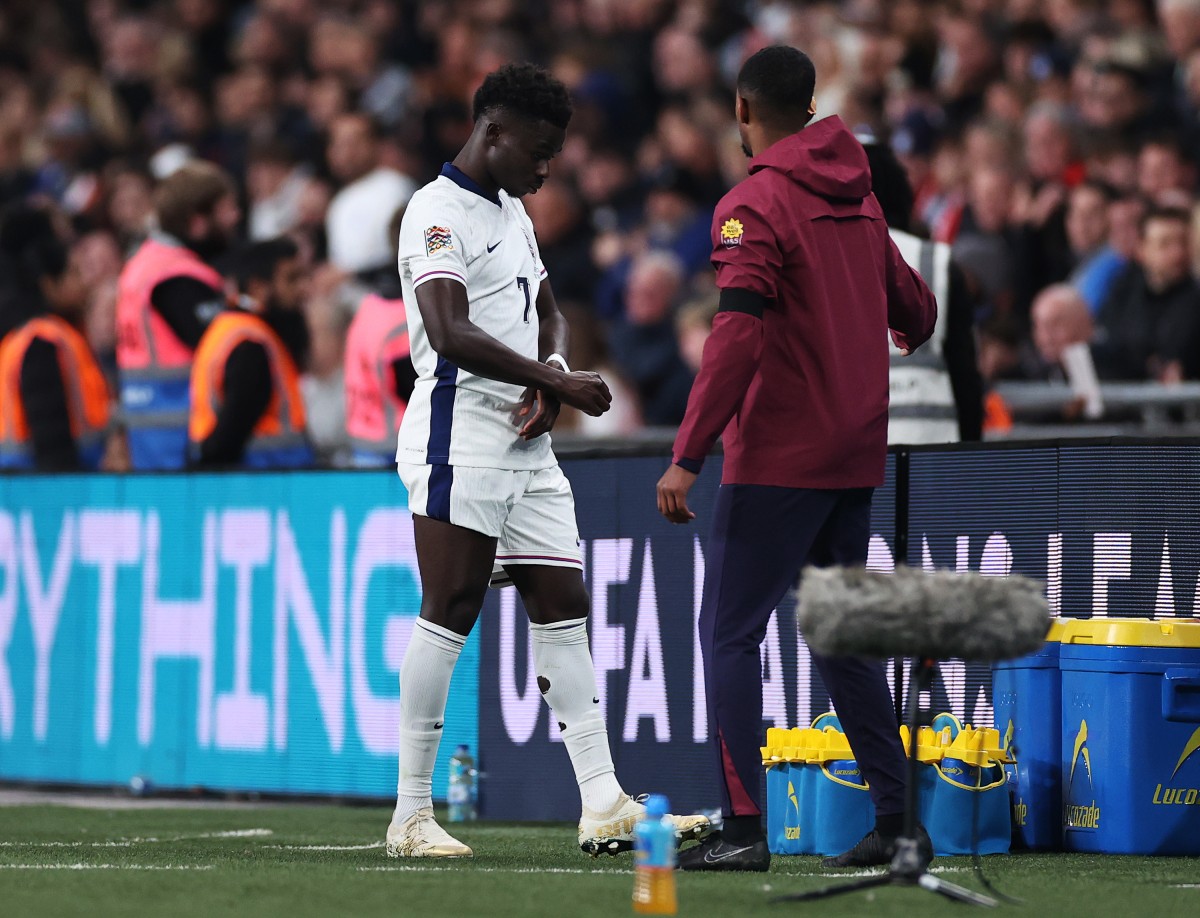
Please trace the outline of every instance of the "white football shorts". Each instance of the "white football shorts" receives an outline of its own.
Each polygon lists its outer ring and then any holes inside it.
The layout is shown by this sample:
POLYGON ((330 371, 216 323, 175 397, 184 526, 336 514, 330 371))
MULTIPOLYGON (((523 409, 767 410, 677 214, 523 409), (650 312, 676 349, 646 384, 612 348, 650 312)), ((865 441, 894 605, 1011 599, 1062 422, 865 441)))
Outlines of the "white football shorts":
POLYGON ((536 470, 513 470, 441 465, 398 463, 396 468, 408 494, 410 512, 463 527, 498 539, 496 561, 491 580, 492 588, 512 585, 504 567, 519 564, 583 568, 571 484, 558 466, 536 470))

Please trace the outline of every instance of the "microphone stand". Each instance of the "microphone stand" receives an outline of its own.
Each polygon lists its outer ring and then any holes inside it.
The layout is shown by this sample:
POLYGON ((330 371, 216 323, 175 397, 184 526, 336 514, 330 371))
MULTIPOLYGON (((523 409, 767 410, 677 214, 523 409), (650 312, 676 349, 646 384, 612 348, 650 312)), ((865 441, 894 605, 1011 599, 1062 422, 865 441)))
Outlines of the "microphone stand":
POLYGON ((921 691, 929 688, 936 670, 935 660, 927 658, 918 658, 911 677, 907 709, 909 732, 909 744, 907 768, 907 782, 903 834, 897 839, 895 853, 887 872, 858 880, 817 890, 775 897, 772 902, 791 902, 812 901, 889 885, 915 886, 956 901, 987 907, 998 906, 997 900, 941 879, 927 872, 928 864, 920 853, 916 831, 919 811, 919 776, 917 750, 917 736, 921 691))

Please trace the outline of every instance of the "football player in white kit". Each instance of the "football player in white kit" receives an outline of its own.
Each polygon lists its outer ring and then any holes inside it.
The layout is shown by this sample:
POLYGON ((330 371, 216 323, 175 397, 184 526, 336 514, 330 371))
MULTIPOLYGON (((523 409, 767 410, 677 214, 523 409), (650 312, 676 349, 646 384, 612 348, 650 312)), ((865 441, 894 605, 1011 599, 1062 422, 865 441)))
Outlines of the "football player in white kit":
MULTIPOLYGON (((521 197, 538 191, 563 143, 572 108, 565 87, 535 65, 508 65, 489 75, 474 96, 474 131, 457 158, 409 201, 399 236, 399 267, 417 381, 398 433, 397 469, 409 495, 422 588, 422 606, 400 672, 400 737, 397 803, 386 837, 387 854, 394 857, 463 857, 473 852, 438 826, 431 805, 431 782, 454 665, 479 614, 488 585, 515 585, 529 614, 538 685, 558 722, 581 792, 580 848, 592 854, 628 850, 643 806, 625 793, 616 779, 589 649, 585 620, 591 603, 585 587, 571 487, 557 464, 548 435, 564 403, 596 416, 609 409, 611 394, 598 374, 568 369, 568 327, 556 304, 521 197)), ((707 817, 675 817, 680 838, 699 838, 709 830, 707 817)))

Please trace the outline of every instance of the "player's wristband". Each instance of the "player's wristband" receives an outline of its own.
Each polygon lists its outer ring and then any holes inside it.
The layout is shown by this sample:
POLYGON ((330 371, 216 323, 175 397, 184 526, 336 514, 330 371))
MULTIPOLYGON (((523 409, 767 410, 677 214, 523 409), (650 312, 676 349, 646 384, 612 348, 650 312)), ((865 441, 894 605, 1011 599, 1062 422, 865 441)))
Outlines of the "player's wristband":
POLYGON ((544 363, 557 362, 565 373, 570 373, 571 371, 567 362, 563 356, 557 353, 553 353, 545 359, 544 363))

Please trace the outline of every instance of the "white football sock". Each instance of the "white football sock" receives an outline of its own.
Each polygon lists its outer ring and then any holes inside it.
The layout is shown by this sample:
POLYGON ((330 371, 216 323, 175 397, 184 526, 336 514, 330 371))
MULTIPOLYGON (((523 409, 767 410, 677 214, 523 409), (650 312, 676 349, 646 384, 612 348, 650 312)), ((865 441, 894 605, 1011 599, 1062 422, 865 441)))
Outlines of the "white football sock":
POLYGON ((400 824, 419 809, 431 805, 432 776, 442 729, 452 673, 466 640, 464 636, 422 619, 417 619, 405 654, 400 674, 399 774, 393 823, 400 824))
POLYGON ((622 790, 616 778, 605 722, 599 706, 593 662, 589 650, 585 618, 553 624, 530 624, 538 686, 557 720, 575 772, 584 808, 602 814, 608 812, 620 799, 622 790))

